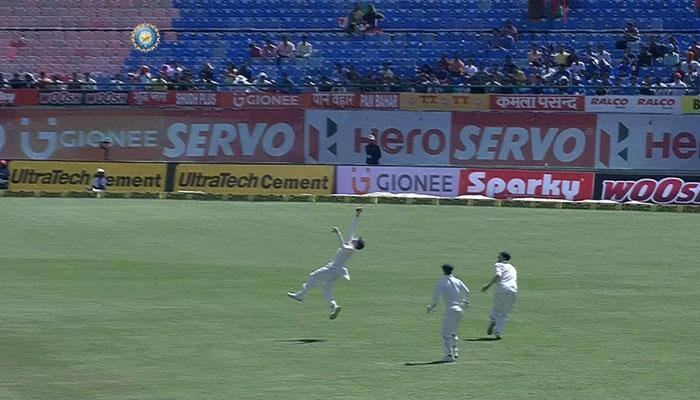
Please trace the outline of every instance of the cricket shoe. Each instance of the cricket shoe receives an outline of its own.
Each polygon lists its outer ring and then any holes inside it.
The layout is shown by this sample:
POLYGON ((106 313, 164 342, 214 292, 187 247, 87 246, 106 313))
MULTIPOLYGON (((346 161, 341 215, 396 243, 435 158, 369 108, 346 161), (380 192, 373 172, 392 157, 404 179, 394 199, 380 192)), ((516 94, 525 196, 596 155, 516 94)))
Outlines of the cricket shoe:
POLYGON ((455 358, 451 355, 445 355, 441 360, 441 362, 446 363, 450 363, 455 361, 455 358))
POLYGON ((338 315, 342 309, 342 307, 338 306, 331 308, 331 312, 329 317, 331 320, 336 319, 338 315))
POLYGON ((495 336, 495 340, 501 340, 502 338, 502 334, 500 333, 496 333, 495 336))
POLYGON ((494 331, 495 323, 495 322, 491 321, 487 329, 487 335, 492 335, 494 331))
POLYGON ((303 298, 296 293, 292 292, 287 292, 287 296, 297 301, 302 302, 303 300, 303 298))
POLYGON ((451 353, 453 358, 456 360, 458 357, 459 359, 458 349, 455 347, 452 348, 452 353, 451 353))

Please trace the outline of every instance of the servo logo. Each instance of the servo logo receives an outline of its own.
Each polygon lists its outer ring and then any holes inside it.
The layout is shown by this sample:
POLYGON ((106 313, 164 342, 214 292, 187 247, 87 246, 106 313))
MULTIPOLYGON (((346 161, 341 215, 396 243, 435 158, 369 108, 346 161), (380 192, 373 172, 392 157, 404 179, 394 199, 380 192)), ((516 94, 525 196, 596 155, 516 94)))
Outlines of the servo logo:
POLYGON ((599 161, 607 168, 610 164, 612 155, 611 152, 615 151, 617 156, 626 162, 628 161, 629 154, 628 150, 629 144, 629 128, 622 123, 618 123, 617 135, 609 133, 603 129, 601 129, 600 142, 600 154, 599 161), (611 140, 615 140, 614 151, 611 147, 611 140))

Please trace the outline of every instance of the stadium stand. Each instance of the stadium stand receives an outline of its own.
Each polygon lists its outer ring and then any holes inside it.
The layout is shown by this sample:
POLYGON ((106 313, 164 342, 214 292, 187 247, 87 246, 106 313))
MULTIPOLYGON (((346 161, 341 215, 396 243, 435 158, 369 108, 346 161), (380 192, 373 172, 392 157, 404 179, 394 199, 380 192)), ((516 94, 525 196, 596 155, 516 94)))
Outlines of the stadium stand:
POLYGON ((294 82, 294 88, 313 81, 318 89, 338 89, 356 85, 381 85, 389 90, 436 90, 433 86, 457 86, 448 90, 463 90, 470 85, 549 85, 558 87, 540 91, 595 93, 583 86, 610 86, 627 87, 640 84, 647 77, 671 84, 678 72, 687 86, 695 89, 700 81, 693 57, 700 56, 700 48, 686 56, 695 39, 692 30, 700 27, 692 0, 654 0, 546 1, 544 14, 540 20, 528 19, 528 0, 379 0, 371 3, 385 16, 379 23, 380 32, 348 34, 341 25, 355 4, 351 1, 331 0, 266 1, 244 0, 163 0, 147 1, 125 0, 70 1, 66 7, 47 7, 46 2, 10 0, 0 10, 5 17, 0 28, 0 46, 3 50, 0 68, 6 78, 15 73, 37 75, 42 71, 67 83, 72 72, 92 72, 101 86, 105 86, 117 72, 122 75, 114 80, 128 82, 129 72, 135 84, 143 66, 149 66, 152 76, 166 64, 166 79, 171 81, 178 66, 191 72, 195 89, 203 66, 212 65, 211 81, 221 84, 237 82, 235 72, 227 79, 227 69, 232 62, 239 68, 244 63, 251 65, 247 80, 252 81, 263 71, 271 82, 294 82), (267 38, 277 45, 284 33, 296 44, 305 34, 314 48, 311 57, 302 59, 250 58, 250 42, 263 46, 267 38), (160 48, 152 53, 139 53, 130 45, 130 28, 141 22, 154 23, 162 32, 160 48), (483 66, 486 75, 476 80, 441 70, 436 64, 444 52, 452 59, 457 52, 463 61, 474 59, 476 66, 483 66), (634 22, 641 31, 641 40, 628 42, 629 54, 620 45, 627 21, 634 22), (610 65, 592 63, 586 56, 589 47, 596 53, 601 45, 610 55, 610 65), (528 52, 536 45, 544 52, 544 66, 528 64, 528 52), (519 32, 517 40, 502 40, 505 21, 510 19, 519 32), (562 44, 568 56, 565 67, 559 68, 552 54, 562 44), (662 52, 646 60, 645 50, 656 45, 662 52), (504 70, 507 56, 511 56, 517 68, 504 70), (571 66, 578 58, 584 63, 585 73, 571 66), (360 78, 346 76, 351 65, 360 78), (651 45, 652 34, 658 34, 658 44, 651 45), (629 64, 620 65, 622 58, 628 58, 629 64), (384 64, 391 73, 381 73, 384 64))

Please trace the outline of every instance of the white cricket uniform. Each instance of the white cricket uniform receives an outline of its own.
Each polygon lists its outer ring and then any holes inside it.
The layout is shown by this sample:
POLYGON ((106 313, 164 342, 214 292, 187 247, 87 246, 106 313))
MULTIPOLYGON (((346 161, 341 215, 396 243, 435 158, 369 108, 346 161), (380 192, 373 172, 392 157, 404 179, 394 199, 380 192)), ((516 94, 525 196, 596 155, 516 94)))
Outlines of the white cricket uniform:
POLYGON ((439 280, 436 286, 431 304, 435 306, 441 297, 445 306, 445 311, 442 322, 440 331, 446 355, 453 355, 458 349, 458 337, 457 333, 462 314, 469 302, 469 289, 462 281, 452 275, 448 275, 439 280))
POLYGON ((342 234, 338 233, 339 247, 331 261, 323 267, 316 270, 311 273, 307 282, 302 285, 302 289, 296 294, 302 299, 306 296, 309 290, 321 283, 324 283, 322 288, 325 299, 329 301, 333 307, 337 306, 332 290, 335 280, 341 277, 348 281, 350 280, 349 271, 346 265, 354 253, 355 249, 351 242, 355 239, 354 235, 359 222, 359 217, 355 217, 348 233, 349 238, 347 242, 344 241, 342 234))
POLYGON ((513 265, 508 262, 496 262, 493 267, 493 274, 500 276, 500 281, 496 284, 493 308, 490 314, 490 323, 495 325, 494 330, 497 336, 501 336, 503 331, 508 314, 514 303, 518 289, 517 284, 517 271, 513 265))

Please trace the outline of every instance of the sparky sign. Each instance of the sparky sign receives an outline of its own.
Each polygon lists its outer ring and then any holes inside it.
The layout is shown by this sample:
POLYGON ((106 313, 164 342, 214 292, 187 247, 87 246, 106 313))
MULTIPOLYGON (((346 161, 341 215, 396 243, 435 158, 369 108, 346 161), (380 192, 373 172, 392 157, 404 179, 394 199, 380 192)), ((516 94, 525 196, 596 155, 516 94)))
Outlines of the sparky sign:
POLYGON ((500 199, 523 198, 537 198, 558 199, 574 201, 591 199, 593 195, 594 174, 590 173, 539 171, 517 170, 490 170, 468 169, 461 172, 459 195, 481 195, 492 198, 500 199))

